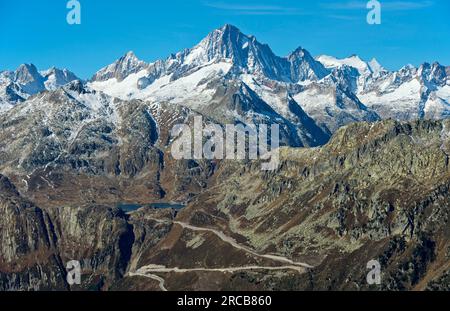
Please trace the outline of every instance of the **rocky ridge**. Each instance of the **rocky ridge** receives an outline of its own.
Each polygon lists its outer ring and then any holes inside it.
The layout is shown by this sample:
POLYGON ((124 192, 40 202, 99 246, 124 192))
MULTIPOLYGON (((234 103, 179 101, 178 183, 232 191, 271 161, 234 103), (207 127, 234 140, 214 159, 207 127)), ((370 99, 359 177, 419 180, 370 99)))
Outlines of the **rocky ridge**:
POLYGON ((52 287, 65 288, 63 264, 70 258, 81 260, 89 289, 158 289, 157 281, 141 276, 131 276, 130 273, 148 265, 184 268, 184 273, 158 273, 170 290, 214 289, 327 290, 331 289, 358 290, 407 290, 442 289, 448 287, 449 253, 448 199, 450 170, 448 156, 450 149, 447 121, 424 121, 408 122, 385 121, 372 124, 362 123, 342 127, 323 148, 306 149, 282 148, 281 164, 275 172, 261 172, 259 162, 241 163, 223 162, 212 177, 207 189, 192 199, 188 206, 180 212, 147 208, 126 215, 116 208, 96 204, 39 208, 22 196, 7 178, 1 177, 3 215, 8 215, 1 224, 2 270, 2 288, 41 289, 52 287), (254 253, 282 256, 296 262, 305 262, 314 267, 303 273, 288 270, 273 272, 262 269, 228 273, 188 270, 201 267, 205 269, 238 267, 243 265, 276 266, 276 262, 252 258, 254 253), (370 286, 365 282, 366 262, 377 259, 382 267, 382 286, 370 286), (221 232, 252 252, 237 249, 212 232, 221 232), (11 234, 11 225, 24 233, 20 236, 11 234))

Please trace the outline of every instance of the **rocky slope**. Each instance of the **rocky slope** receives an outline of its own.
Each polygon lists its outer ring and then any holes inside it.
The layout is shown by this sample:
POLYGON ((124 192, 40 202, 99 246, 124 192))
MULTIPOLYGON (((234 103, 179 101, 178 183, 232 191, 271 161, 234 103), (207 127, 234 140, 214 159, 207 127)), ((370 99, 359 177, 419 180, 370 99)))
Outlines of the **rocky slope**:
POLYGON ((83 269, 83 285, 72 289, 108 289, 187 290, 212 289, 327 290, 331 289, 358 290, 425 290, 448 289, 448 275, 450 267, 449 180, 450 123, 446 121, 424 121, 408 122, 385 121, 376 123, 358 123, 340 129, 325 147, 310 149, 284 147, 281 152, 281 164, 275 172, 262 172, 258 161, 245 163, 223 162, 211 178, 207 189, 194 198, 188 206, 179 212, 168 209, 144 208, 127 215, 115 208, 94 204, 48 206, 41 204, 39 208, 21 195, 6 177, 1 178, 1 205, 3 217, 0 225, 2 289, 24 289, 69 288, 65 281, 64 263, 73 259, 81 260, 83 269), (382 284, 369 286, 366 282, 366 263, 374 258, 380 262, 382 271, 382 284))
MULTIPOLYGON (((262 122, 279 123, 281 117, 285 132, 285 143, 291 146, 322 146, 336 130, 347 124, 360 121, 374 121, 391 118, 400 120, 433 119, 445 118, 449 115, 450 85, 448 68, 436 62, 432 64, 424 63, 417 68, 409 65, 397 71, 388 71, 374 59, 368 63, 356 55, 343 59, 322 55, 314 59, 306 49, 300 47, 285 57, 276 56, 267 44, 260 43, 254 36, 244 34, 235 26, 226 25, 210 33, 195 46, 151 63, 139 60, 133 52, 129 52, 115 62, 99 70, 87 83, 91 89, 125 100, 144 100, 154 105, 169 104, 169 110, 187 108, 219 123, 235 121, 242 122, 262 122), (238 97, 239 104, 225 105, 223 101, 229 101, 230 96, 238 97), (241 104, 248 101, 254 105, 241 104), (254 109, 256 105, 264 110, 254 109)), ((33 95, 46 90, 54 90, 78 78, 71 72, 54 68, 39 73, 34 65, 22 65, 15 72, 6 71, 0 73, 0 114, 33 95)))
POLYGON ((185 290, 268 289, 449 289, 449 233, 448 216, 450 124, 445 118, 449 115, 449 68, 436 63, 405 67, 396 72, 389 72, 374 60, 368 63, 355 56, 342 60, 326 56, 315 59, 302 47, 285 57, 279 57, 267 46, 229 24, 211 33, 196 46, 152 63, 141 62, 132 52, 99 71, 87 84, 66 70, 51 69, 41 73, 32 65, 24 65, 14 72, 0 72, 0 208, 4 217, 0 221, 0 289, 153 289, 185 290), (262 172, 259 161, 175 160, 171 154, 172 128, 177 124, 193 125, 193 118, 202 116, 204 124, 275 123, 280 125, 281 163, 276 171, 262 172), (143 204, 160 201, 189 203, 182 211, 146 208, 127 214, 116 208, 117 203, 128 202, 143 204), (70 287, 65 280, 65 262, 78 259, 82 264, 84 281, 81 287, 70 287), (376 258, 382 265, 382 286, 369 287, 365 281, 366 262, 376 258), (387 118, 415 121, 378 121, 387 118))
MULTIPOLYGON (((243 244, 261 253, 276 254, 315 266, 305 274, 286 273, 276 281, 264 282, 258 272, 242 272, 239 276, 258 288, 271 289, 313 289, 318 290, 341 289, 387 289, 391 290, 448 288, 448 271, 450 267, 449 214, 448 200, 450 173, 448 153, 450 147, 447 134, 450 122, 421 121, 410 123, 387 121, 374 124, 363 123, 345 127, 337 132, 328 145, 318 149, 283 149, 282 164, 276 172, 262 172, 256 163, 242 166, 233 163, 223 166, 215 176, 216 183, 199 196, 176 217, 178 221, 223 232, 243 244), (382 267, 382 285, 370 287, 366 282, 366 263, 373 259, 378 260, 382 267)), ((163 274, 168 276, 166 283, 172 289, 183 289, 183 274, 163 274)), ((201 286, 201 272, 194 279, 201 286)), ((237 288, 247 288, 250 284, 243 282, 237 288)), ((228 278, 220 289, 227 288, 228 278)), ((143 260, 142 264, 155 263, 143 260)))
POLYGON ((0 290, 39 290, 62 289, 67 288, 64 278, 63 264, 56 249, 57 238, 53 232, 52 223, 48 214, 28 201, 22 198, 15 188, 6 177, 0 174, 0 206, 2 217, 0 223, 0 290))
POLYGON ((113 98, 85 87, 80 81, 74 81, 54 91, 48 91, 31 97, 26 104, 19 105, 0 116, 1 138, 0 164, 1 170, 13 180, 21 191, 38 203, 42 202, 57 205, 63 202, 89 203, 94 201, 101 202, 118 202, 130 200, 148 202, 170 196, 189 195, 189 189, 195 193, 199 191, 210 173, 211 164, 204 161, 182 161, 169 165, 174 161, 170 154, 170 129, 177 123, 191 122, 197 114, 187 109, 168 109, 164 104, 154 105, 139 100, 125 101, 113 98))
MULTIPOLYGON (((258 42, 255 37, 246 35, 230 24, 211 32, 198 45, 170 56, 166 59, 143 65, 134 55, 129 53, 94 76, 90 84, 95 89, 123 99, 137 98, 155 102, 168 102, 200 111, 215 106, 214 102, 220 95, 217 91, 222 84, 243 84, 250 89, 277 114, 290 121, 300 134, 300 138, 311 135, 309 140, 301 139, 302 144, 308 146, 322 145, 324 132, 328 136, 342 126, 357 121, 372 121, 391 118, 402 120, 412 120, 420 118, 437 119, 448 116, 449 87, 448 69, 437 62, 432 64, 425 63, 417 68, 409 65, 397 71, 388 71, 374 59, 368 63, 356 55, 343 59, 323 55, 314 59, 306 49, 300 47, 285 57, 276 56, 268 45, 258 42), (303 113, 307 115, 322 131, 318 132, 309 128, 295 118, 295 113, 288 104, 293 100, 303 113), (127 74, 123 64, 128 58, 131 65, 127 74), (117 68, 121 68, 119 77, 115 77, 117 68)), ((207 115, 213 118, 218 117, 209 109, 207 115)), ((229 108, 228 114, 232 115, 235 111, 229 108)))
POLYGON ((0 290, 71 290, 84 289, 96 290, 107 287, 124 276, 131 256, 131 250, 134 240, 133 227, 127 221, 126 216, 120 209, 95 205, 82 205, 78 207, 64 207, 45 209, 40 208, 21 196, 7 178, 0 175, 0 208, 3 216, 0 222, 0 290), (81 262, 83 283, 79 286, 70 286, 66 280, 66 263, 72 260, 77 260, 81 262))
MULTIPOLYGON (((231 25, 227 25, 213 31, 197 45, 169 57, 144 66, 134 55, 129 53, 95 75, 88 84, 94 89, 122 99, 141 99, 152 102, 166 102, 187 107, 201 113, 209 118, 223 122, 223 115, 216 113, 216 109, 228 94, 226 88, 230 87, 233 93, 237 89, 244 90, 236 95, 248 98, 248 101, 259 102, 269 109, 259 117, 273 123, 282 117, 287 126, 292 129, 289 134, 288 144, 292 146, 315 146, 324 144, 338 127, 354 121, 372 121, 380 119, 378 115, 359 101, 356 96, 347 90, 347 85, 340 85, 331 77, 324 83, 320 82, 326 77, 330 77, 331 71, 313 58, 308 51, 300 47, 285 57, 276 56, 268 45, 258 42, 254 36, 245 35, 237 28, 231 25), (304 110, 312 100, 317 105, 317 95, 309 93, 311 83, 317 83, 321 89, 320 93, 327 98, 326 107, 320 107, 317 115, 304 110), (119 78, 114 77, 117 68, 122 68, 125 59, 132 59, 129 72, 123 71, 119 78), (299 94, 305 94, 307 98, 300 97, 294 98, 299 94), (306 121, 298 115, 305 115, 306 121), (320 116, 329 116, 325 120, 320 116)), ((254 121, 253 115, 261 115, 261 111, 238 109, 234 106, 220 106, 228 117, 237 113, 242 121, 249 122, 254 121)))

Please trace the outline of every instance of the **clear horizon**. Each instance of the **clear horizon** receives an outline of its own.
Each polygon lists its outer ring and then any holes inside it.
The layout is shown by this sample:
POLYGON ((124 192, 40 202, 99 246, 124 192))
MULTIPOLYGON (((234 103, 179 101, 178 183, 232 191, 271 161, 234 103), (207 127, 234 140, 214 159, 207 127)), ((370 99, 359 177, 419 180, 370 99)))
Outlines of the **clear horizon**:
POLYGON ((134 51, 138 58, 147 62, 164 59, 171 54, 194 46, 211 31, 228 23, 234 25, 247 35, 254 35, 260 42, 268 44, 277 55, 284 56, 301 45, 314 56, 323 54, 341 58, 355 54, 368 61, 375 57, 386 69, 397 70, 408 63, 417 66, 423 63, 436 61, 446 66, 450 65, 450 41, 448 33, 450 26, 450 2, 444 0, 394 1, 382 1, 382 25, 370 25, 366 23, 367 1, 321 1, 315 2, 286 0, 281 4, 273 0, 257 1, 230 1, 196 0, 188 2, 177 0, 166 3, 153 3, 129 0, 125 6, 118 1, 81 0, 81 25, 67 25, 66 18, 68 11, 65 0, 58 2, 47 0, 31 2, 23 0, 11 1, 0 2, 0 23, 4 43, 0 47, 0 70, 14 70, 22 63, 33 63, 40 71, 51 67, 66 68, 86 80, 101 68, 110 64, 129 51, 134 51))

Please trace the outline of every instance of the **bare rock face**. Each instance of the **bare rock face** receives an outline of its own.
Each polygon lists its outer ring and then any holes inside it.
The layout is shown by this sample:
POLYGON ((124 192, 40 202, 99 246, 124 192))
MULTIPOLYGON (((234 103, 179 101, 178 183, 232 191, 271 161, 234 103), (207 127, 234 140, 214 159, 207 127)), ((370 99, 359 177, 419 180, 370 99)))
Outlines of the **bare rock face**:
POLYGON ((79 260, 83 273, 82 277, 90 281, 83 282, 97 288, 107 286, 124 275, 131 256, 131 250, 134 240, 132 226, 128 223, 124 214, 121 210, 100 206, 85 206, 78 208, 65 207, 50 209, 51 215, 23 198, 5 176, 0 176, 0 208, 2 215, 0 226, 0 290, 34 290, 67 289, 71 288, 66 281, 66 263, 72 260, 79 260))
POLYGON ((277 289, 288 289, 294 281, 296 289, 425 289, 431 280, 430 287, 437 288, 444 286, 449 267, 449 210, 448 195, 450 187, 449 146, 447 131, 450 124, 446 121, 421 121, 408 123, 386 121, 374 124, 362 123, 341 128, 324 147, 316 149, 282 149, 280 167, 274 172, 262 172, 257 163, 244 166, 231 163, 222 167, 216 175, 217 184, 195 198, 191 205, 182 211, 177 218, 196 226, 207 226, 224 232, 262 252, 282 254, 296 260, 305 261, 314 266, 310 273, 293 280, 278 283, 277 289), (366 263, 373 259, 378 260, 382 266, 383 282, 380 287, 370 287, 365 280, 367 272, 366 263))
POLYGON ((147 265, 160 265, 185 268, 187 273, 168 273, 166 282, 169 289, 187 290, 290 289, 374 289, 365 283, 366 263, 373 258, 381 263, 384 283, 376 289, 447 289, 449 280, 450 121, 381 121, 446 118, 450 115, 448 104, 449 68, 436 63, 389 72, 374 60, 368 63, 355 56, 341 60, 325 56, 316 60, 301 47, 286 57, 276 56, 269 47, 229 24, 211 33, 196 46, 150 64, 141 61, 131 52, 101 70, 86 84, 68 71, 54 68, 40 73, 34 65, 22 65, 14 72, 0 71, 0 173, 0 257, 0 289, 40 290, 45 289, 159 289, 158 284, 127 274, 147 265), (195 116, 201 116, 206 124, 276 123, 280 125, 281 163, 276 171, 262 173, 259 161, 234 162, 199 160, 176 160, 171 156, 172 128, 181 123, 190 125, 195 116), (305 273, 265 270, 237 272, 229 267, 274 265, 273 260, 257 254, 275 254, 313 266, 305 273), (189 202, 183 211, 143 209, 128 215, 115 207, 118 202, 148 203, 162 200, 189 202), (65 263, 72 260, 80 261, 85 282, 79 287, 67 285, 65 263))
POLYGON ((170 165, 170 144, 173 139, 170 135, 170 130, 174 124, 193 119, 195 112, 181 107, 169 109, 166 104, 154 105, 139 100, 123 101, 89 89, 78 80, 59 89, 43 93, 30 99, 26 104, 18 106, 0 116, 0 171, 6 172, 22 193, 39 205, 46 206, 72 202, 75 206, 95 202, 113 204, 124 201, 129 201, 146 203, 166 197, 180 197, 187 194, 176 189, 190 188, 194 194, 199 192, 208 177, 209 164, 199 165, 196 172, 184 174, 184 168, 170 165), (187 177, 174 182, 173 180, 182 175, 187 177))
POLYGON ((90 205, 92 206, 81 206, 77 208, 67 207, 52 209, 52 215, 55 220, 55 231, 59 238, 58 249, 64 262, 75 260, 80 261, 82 271, 86 274, 84 277, 92 278, 97 275, 103 284, 107 286, 108 283, 123 276, 126 270, 131 254, 131 250, 134 240, 134 236, 132 227, 127 221, 124 213, 120 209, 101 206, 90 205))
POLYGON ((57 238, 53 229, 52 221, 47 213, 21 197, 15 188, 6 177, 0 174, 0 210, 2 215, 0 223, 0 290, 26 290, 63 289, 67 288, 65 281, 65 273, 62 267, 62 263, 57 251, 57 238))
POLYGON ((131 51, 130 51, 112 64, 104 68, 99 71, 92 77, 92 81, 105 81, 114 78, 121 81, 131 74, 138 72, 143 69, 147 68, 150 65, 138 59, 135 54, 131 51))
MULTIPOLYGON (((0 285, 2 289, 159 289, 154 280, 128 274, 150 265, 184 268, 186 272, 160 274, 165 280, 164 286, 171 290, 227 289, 308 290, 435 290, 448 288, 450 249, 449 215, 450 169, 449 162, 450 146, 449 121, 399 122, 390 120, 377 123, 357 123, 338 130, 329 143, 321 148, 281 148, 280 165, 276 171, 262 172, 259 161, 242 163, 225 161, 215 168, 208 183, 200 194, 193 195, 188 206, 181 211, 157 210, 147 207, 127 215, 115 208, 92 203, 73 206, 65 205, 39 208, 24 198, 7 178, 0 176, 0 206, 3 217, 0 221, 0 285), (312 266, 301 273, 293 271, 239 271, 227 269, 245 266, 276 266, 273 257, 262 257, 257 254, 276 255, 312 266), (70 260, 81 261, 84 282, 82 286, 68 286, 65 280, 65 263, 70 260), (382 284, 377 286, 366 284, 367 262, 375 259, 381 264, 382 284)), ((183 169, 193 169, 194 164, 183 169)))

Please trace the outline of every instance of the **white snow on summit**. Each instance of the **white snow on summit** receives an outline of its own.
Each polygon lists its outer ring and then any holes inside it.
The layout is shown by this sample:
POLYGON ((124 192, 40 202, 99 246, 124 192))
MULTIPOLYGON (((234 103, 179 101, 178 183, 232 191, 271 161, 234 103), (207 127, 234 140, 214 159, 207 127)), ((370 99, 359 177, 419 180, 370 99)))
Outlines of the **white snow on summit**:
POLYGON ((22 102, 31 96, 46 90, 54 90, 74 80, 79 80, 77 76, 71 72, 65 69, 59 69, 54 67, 48 70, 39 72, 37 68, 32 64, 22 64, 14 71, 6 71, 0 72, 0 112, 11 108, 18 103, 22 102))
POLYGON ((58 90, 69 83, 75 88, 85 88, 95 91, 89 96, 80 92, 77 99, 94 110, 103 109, 96 97, 101 93, 113 98, 125 100, 142 100, 155 107, 165 115, 169 115, 171 109, 185 109, 205 113, 222 118, 261 118, 272 121, 292 122, 287 129, 308 136, 315 131, 318 136, 331 133, 341 126, 352 122, 377 120, 387 118, 406 120, 421 118, 437 118, 450 117, 450 68, 436 63, 431 64, 425 63, 417 67, 408 65, 396 71, 388 71, 374 58, 368 62, 355 55, 341 59, 331 56, 323 55, 313 58, 305 48, 298 48, 286 57, 277 56, 268 45, 258 42, 254 36, 244 34, 237 27, 226 25, 211 32, 195 46, 151 63, 139 60, 133 52, 128 52, 113 63, 99 70, 89 82, 70 83, 78 78, 68 70, 54 68, 39 72, 34 65, 22 65, 15 71, 0 71, 0 114, 25 101, 32 95, 48 90, 58 90), (300 133, 306 127, 314 130, 300 133))
POLYGON ((316 60, 323 64, 327 68, 331 69, 343 67, 341 66, 346 65, 355 68, 362 75, 366 75, 375 74, 385 70, 377 61, 375 58, 368 62, 364 61, 358 55, 353 55, 347 58, 340 59, 330 56, 325 55, 321 55, 316 58, 316 60))

